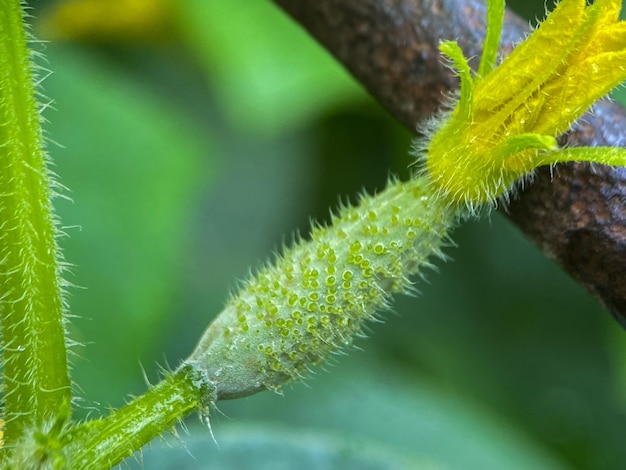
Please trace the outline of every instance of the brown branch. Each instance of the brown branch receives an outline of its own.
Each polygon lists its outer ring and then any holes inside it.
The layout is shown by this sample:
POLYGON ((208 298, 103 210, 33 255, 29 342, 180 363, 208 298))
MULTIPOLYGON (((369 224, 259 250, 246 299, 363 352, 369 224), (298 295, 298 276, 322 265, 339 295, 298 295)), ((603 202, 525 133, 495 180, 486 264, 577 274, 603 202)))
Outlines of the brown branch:
MULTIPOLYGON (((273 0, 304 27, 342 63, 396 119, 415 132, 419 123, 434 114, 449 91, 457 86, 457 79, 441 62, 437 47, 441 39, 457 39, 467 56, 479 57, 485 29, 485 4, 477 0, 273 0)), ((626 169, 578 164, 559 165, 552 174, 547 167, 538 171, 534 182, 510 206, 508 215, 543 251, 548 257, 555 260, 576 280, 597 297, 622 324, 626 327, 626 169)), ((593 114, 588 114, 561 141, 565 146, 610 145, 626 146, 626 111, 620 106, 607 102, 601 102, 595 106, 593 114)), ((507 12, 502 41, 502 53, 508 52, 528 31, 528 24, 511 12, 507 12)))

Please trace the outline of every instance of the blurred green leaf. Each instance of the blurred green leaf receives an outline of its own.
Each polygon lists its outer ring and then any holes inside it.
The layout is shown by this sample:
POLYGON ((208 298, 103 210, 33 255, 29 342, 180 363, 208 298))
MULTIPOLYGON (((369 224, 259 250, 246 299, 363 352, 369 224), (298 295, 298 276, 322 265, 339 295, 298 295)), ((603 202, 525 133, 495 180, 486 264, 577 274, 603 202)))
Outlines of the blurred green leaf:
MULTIPOLYGON (((326 465, 324 461, 315 466, 314 456, 323 449, 332 455, 339 447, 352 458, 367 456, 374 466, 364 468, 407 469, 438 468, 473 470, 562 469, 566 467, 512 425, 489 411, 423 379, 408 379, 405 371, 378 362, 374 355, 355 352, 351 357, 342 359, 340 368, 311 380, 308 387, 297 383, 282 396, 270 393, 263 393, 245 400, 219 403, 219 410, 229 418, 227 424, 219 413, 215 413, 211 424, 218 446, 212 443, 206 429, 204 440, 195 438, 185 445, 198 461, 195 467, 187 453, 179 447, 177 461, 168 468, 257 469, 275 462, 289 461, 292 468, 338 469, 359 467, 326 465), (322 442, 335 443, 335 449, 330 445, 319 447, 322 442), (300 450, 311 445, 307 452, 300 450), (285 446, 276 445, 276 439, 285 446), (311 435, 318 437, 309 441, 311 435)), ((156 450, 145 449, 143 455, 145 468, 158 468, 156 462, 167 458, 156 450)), ((203 430, 192 428, 192 435, 198 436, 203 430)))
POLYGON ((143 451, 141 463, 129 461, 125 462, 128 468, 157 470, 161 469, 196 470, 204 469, 221 470, 312 470, 405 470, 409 469, 436 470, 442 468, 425 459, 399 453, 394 449, 389 449, 377 443, 356 439, 350 436, 329 432, 299 431, 295 433, 293 429, 249 424, 227 427, 220 432, 218 447, 205 436, 201 436, 194 432, 194 436, 182 443, 174 441, 166 444, 158 443, 143 451))
POLYGON ((195 52, 198 63, 204 68, 209 82, 215 89, 216 99, 230 122, 242 131, 274 134, 309 123, 328 108, 347 104, 364 97, 365 93, 339 64, 282 11, 269 1, 228 0, 183 0, 181 10, 181 28, 190 49, 195 52))
POLYGON ((64 148, 50 145, 57 170, 75 203, 57 203, 64 224, 81 226, 80 230, 69 228, 70 238, 62 241, 68 261, 76 265, 70 280, 85 288, 71 290, 71 312, 79 317, 72 324, 72 338, 90 346, 76 350, 81 359, 74 360, 74 379, 83 389, 89 399, 119 404, 129 392, 142 390, 140 362, 146 355, 151 358, 163 333, 168 312, 179 289, 179 272, 184 261, 192 209, 201 185, 207 183, 209 174, 210 138, 205 134, 202 140, 180 111, 149 91, 138 77, 133 76, 100 57, 89 55, 76 48, 53 46, 46 51, 55 72, 46 82, 46 93, 54 97, 57 111, 45 114, 51 120, 46 129, 64 148), (129 383, 135 383, 134 390, 129 390, 129 383))
POLYGON ((618 404, 622 415, 626 416, 626 336, 623 330, 611 327, 608 331, 609 342, 608 340, 608 348, 611 355, 612 362, 615 378, 614 388, 613 392, 615 396, 615 400, 618 404))

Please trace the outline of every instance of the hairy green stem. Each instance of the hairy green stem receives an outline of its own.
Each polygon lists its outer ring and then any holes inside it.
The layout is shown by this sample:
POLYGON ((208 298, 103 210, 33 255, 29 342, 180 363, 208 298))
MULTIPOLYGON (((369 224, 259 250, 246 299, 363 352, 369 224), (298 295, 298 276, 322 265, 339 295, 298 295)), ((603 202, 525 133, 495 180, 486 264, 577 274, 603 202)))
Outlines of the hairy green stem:
POLYGON ((73 440, 68 459, 69 468, 80 470, 110 468, 129 456, 163 432, 174 427, 176 423, 192 412, 198 410, 208 417, 208 407, 214 394, 211 390, 209 384, 203 377, 188 366, 184 367, 169 375, 161 382, 144 394, 102 420, 86 423, 82 426, 86 432, 81 432, 81 425, 74 430, 76 436, 73 440))
POLYGON ((0 318, 2 330, 2 357, 4 393, 5 445, 11 447, 19 440, 29 426, 42 424, 70 400, 70 383, 68 375, 65 332, 63 322, 63 310, 62 285, 54 219, 51 206, 51 179, 47 168, 30 54, 27 46, 28 38, 24 25, 22 5, 19 0, 0 0, 0 318))

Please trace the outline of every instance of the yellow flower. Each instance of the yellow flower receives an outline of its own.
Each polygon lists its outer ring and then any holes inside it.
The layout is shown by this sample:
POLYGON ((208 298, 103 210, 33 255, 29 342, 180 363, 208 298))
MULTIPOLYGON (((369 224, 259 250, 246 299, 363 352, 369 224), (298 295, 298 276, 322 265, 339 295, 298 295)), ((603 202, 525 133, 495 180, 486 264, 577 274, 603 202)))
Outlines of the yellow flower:
POLYGON ((489 25, 479 72, 474 77, 458 45, 449 41, 441 44, 440 49, 459 71, 461 86, 459 101, 442 126, 436 131, 426 150, 426 168, 438 190, 452 202, 465 203, 471 208, 486 202, 491 202, 508 191, 516 180, 542 165, 565 161, 592 161, 605 164, 626 165, 626 150, 614 148, 583 148, 559 149, 555 138, 564 132, 596 101, 626 79, 626 23, 618 20, 621 4, 620 0, 599 0, 587 7, 585 0, 562 0, 544 22, 498 66, 494 68, 504 7, 504 0, 489 0, 489 25))
POLYGON ((40 34, 50 39, 64 39, 113 42, 151 43, 165 42, 176 26, 178 3, 174 0, 61 0, 48 8, 38 25, 40 34))

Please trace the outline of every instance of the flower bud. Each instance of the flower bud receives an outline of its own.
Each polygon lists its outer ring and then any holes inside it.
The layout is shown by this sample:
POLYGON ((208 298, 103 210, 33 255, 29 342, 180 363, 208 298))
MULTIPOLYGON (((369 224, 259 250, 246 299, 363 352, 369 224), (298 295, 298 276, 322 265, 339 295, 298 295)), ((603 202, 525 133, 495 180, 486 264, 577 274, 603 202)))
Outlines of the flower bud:
MULTIPOLYGON (((544 22, 498 66, 491 70, 481 64, 480 74, 472 76, 469 66, 458 45, 452 41, 442 42, 440 49, 458 71, 461 80, 460 97, 453 111, 447 115, 432 137, 426 153, 426 169, 444 197, 455 203, 461 203, 473 208, 484 203, 489 203, 508 192, 514 183, 540 166, 563 161, 594 161, 599 163, 626 164, 625 153, 618 157, 614 150, 611 157, 595 151, 562 152, 554 139, 564 132, 596 101, 626 79, 626 23, 618 20, 621 4, 620 0, 597 0, 589 7, 584 0, 562 0, 544 22)), ((489 41, 482 56, 496 57, 498 41, 489 41)), ((488 7, 494 10, 504 0, 491 0, 488 7)), ((493 36, 493 26, 490 22, 487 36, 493 36)))

